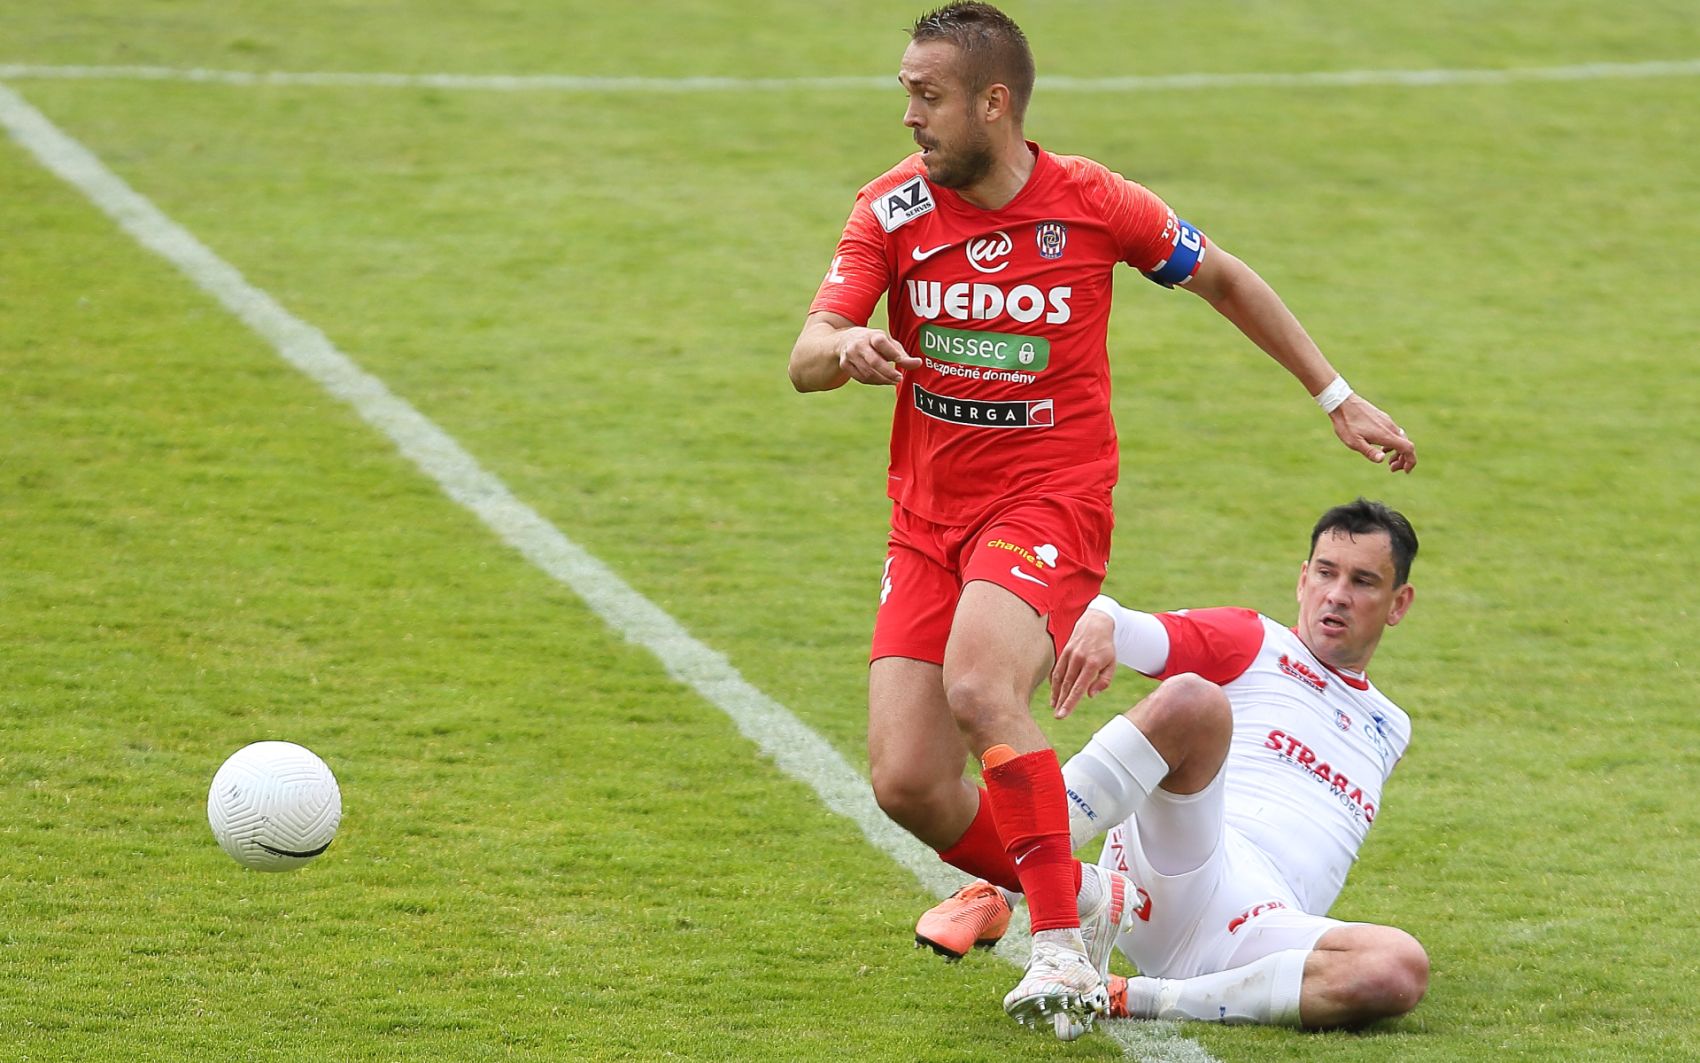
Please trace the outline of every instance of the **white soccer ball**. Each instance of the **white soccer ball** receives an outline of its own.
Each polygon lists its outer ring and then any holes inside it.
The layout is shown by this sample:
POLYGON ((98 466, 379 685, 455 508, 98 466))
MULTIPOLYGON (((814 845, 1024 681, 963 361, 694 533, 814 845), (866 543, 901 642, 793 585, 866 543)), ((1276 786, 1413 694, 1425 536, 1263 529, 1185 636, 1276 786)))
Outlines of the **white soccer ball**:
POLYGON ((208 819, 217 843, 238 863, 256 870, 272 872, 297 869, 326 850, 334 837, 342 817, 339 785, 325 762, 303 746, 281 741, 262 741, 245 746, 227 759, 214 776, 208 798, 208 819))

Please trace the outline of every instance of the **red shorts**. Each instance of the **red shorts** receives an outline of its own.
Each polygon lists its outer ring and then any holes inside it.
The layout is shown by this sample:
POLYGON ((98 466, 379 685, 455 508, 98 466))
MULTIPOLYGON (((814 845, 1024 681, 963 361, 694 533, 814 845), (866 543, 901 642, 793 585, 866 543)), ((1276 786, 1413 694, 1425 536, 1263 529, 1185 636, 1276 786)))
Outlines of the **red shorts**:
POLYGON ((969 581, 984 580, 1005 588, 1046 618, 1054 652, 1059 653, 1084 609, 1099 592, 1106 572, 1113 521, 1111 507, 1064 496, 1013 501, 992 511, 978 524, 963 526, 935 524, 895 505, 869 660, 895 655, 941 664, 962 588, 969 581))

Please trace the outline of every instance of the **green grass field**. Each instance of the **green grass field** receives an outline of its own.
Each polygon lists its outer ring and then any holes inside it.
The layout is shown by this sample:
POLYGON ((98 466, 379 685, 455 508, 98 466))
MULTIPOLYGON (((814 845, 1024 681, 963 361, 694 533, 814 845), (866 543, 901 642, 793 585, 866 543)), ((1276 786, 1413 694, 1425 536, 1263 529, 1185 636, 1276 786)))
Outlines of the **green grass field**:
MULTIPOLYGON (((997 1006, 1016 971, 992 956, 949 967, 909 945, 927 890, 694 693, 441 492, 389 442, 10 139, 0 138, 0 1006, 0 1058, 27 1060, 971 1060, 1124 1058, 1109 1036, 1066 1045, 1015 1028, 997 1006), (243 872, 210 840, 204 790, 225 755, 261 737, 301 741, 331 762, 345 793, 343 831, 327 856, 291 876, 243 872)), ((1199 302, 1125 277, 1111 336, 1124 464, 1111 592, 1144 608, 1240 603, 1286 617, 1309 523, 1326 506, 1365 493, 1406 510, 1423 539, 1414 612, 1384 643, 1374 677, 1414 717, 1415 739, 1336 915, 1405 926, 1430 949, 1434 982, 1417 1013, 1359 1034, 1179 1027, 1216 1060, 1679 1060, 1699 1058, 1700 727, 1695 724, 1700 410, 1700 112, 1696 76, 1444 84, 1047 91, 1043 77, 1556 66, 1700 57, 1700 25, 1689 2, 1360 5, 1251 1, 1205 7, 1012 2, 1041 64, 1029 135, 1138 178, 1274 283, 1356 387, 1399 418, 1421 448, 1417 473, 1396 479, 1341 449, 1301 390, 1199 302)), ((0 81, 450 435, 516 494, 862 768, 865 650, 884 547, 883 465, 890 392, 791 393, 784 361, 857 186, 909 151, 898 87, 689 92, 243 85, 32 74, 0 81)), ((73 0, 9 10, 0 23, 0 62, 274 71, 771 78, 892 75, 915 7, 893 4, 604 5, 354 0, 333 5, 73 0)), ((1147 685, 1131 676, 1050 733, 1065 754, 1147 685)), ((1152 1060, 1198 1051, 1159 1030, 1152 1060)))

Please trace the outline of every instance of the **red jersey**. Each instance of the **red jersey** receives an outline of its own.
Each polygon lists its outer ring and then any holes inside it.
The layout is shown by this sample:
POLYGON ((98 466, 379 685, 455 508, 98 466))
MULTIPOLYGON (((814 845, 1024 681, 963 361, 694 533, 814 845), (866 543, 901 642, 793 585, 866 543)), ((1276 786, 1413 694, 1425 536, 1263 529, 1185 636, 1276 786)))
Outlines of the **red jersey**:
POLYGON ((1012 201, 994 212, 973 206, 950 189, 930 185, 918 153, 861 189, 830 268, 811 306, 865 325, 882 295, 888 296, 888 333, 924 366, 906 372, 898 390, 891 440, 889 494, 900 506, 938 524, 967 524, 1004 499, 1034 493, 1068 495, 1109 506, 1118 471, 1118 446, 1109 405, 1110 385, 1106 344, 1115 263, 1126 262, 1165 286, 1187 281, 1204 257, 1204 238, 1147 189, 1086 158, 1054 155, 1029 142, 1036 159, 1030 178, 1012 201))

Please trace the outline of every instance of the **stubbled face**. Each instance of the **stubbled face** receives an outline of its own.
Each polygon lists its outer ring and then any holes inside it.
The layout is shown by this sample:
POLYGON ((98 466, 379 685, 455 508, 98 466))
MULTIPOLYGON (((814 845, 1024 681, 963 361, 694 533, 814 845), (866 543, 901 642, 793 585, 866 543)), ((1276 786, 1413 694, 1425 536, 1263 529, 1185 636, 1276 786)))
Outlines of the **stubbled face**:
POLYGON ((1338 528, 1321 533, 1310 557, 1302 567, 1297 589, 1300 637, 1318 658, 1332 667, 1353 671, 1364 671, 1386 627, 1398 623, 1408 611, 1414 592, 1409 583, 1395 587, 1395 574, 1390 537, 1381 531, 1354 536, 1338 528))
POLYGON ((921 148, 929 182, 956 190, 972 186, 992 170, 995 158, 990 130, 980 118, 983 97, 969 92, 958 70, 960 54, 955 45, 945 41, 911 42, 904 54, 898 78, 909 98, 903 124, 912 130, 916 142, 921 148))

